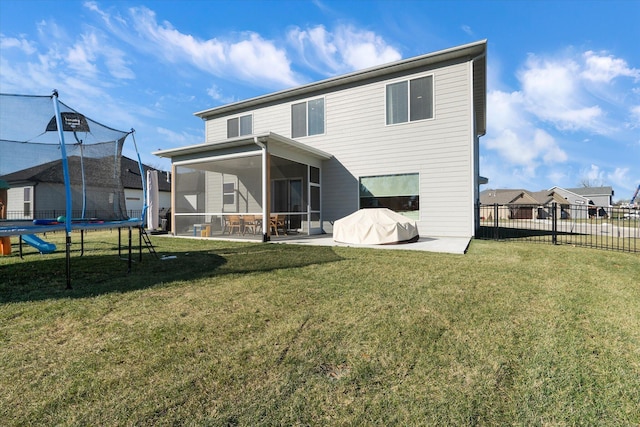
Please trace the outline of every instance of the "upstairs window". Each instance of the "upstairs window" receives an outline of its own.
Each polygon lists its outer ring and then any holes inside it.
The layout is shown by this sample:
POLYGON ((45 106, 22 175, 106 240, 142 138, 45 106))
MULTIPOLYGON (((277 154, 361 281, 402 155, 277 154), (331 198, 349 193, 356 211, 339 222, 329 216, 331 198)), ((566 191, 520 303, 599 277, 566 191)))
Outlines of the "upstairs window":
POLYGON ((320 98, 295 104, 292 105, 291 112, 292 132, 291 130, 292 138, 323 134, 324 132, 324 98, 320 98))
POLYGON ((227 120, 227 138, 231 138, 246 135, 252 134, 252 115, 247 115, 238 117, 227 120))
POLYGON ((427 76, 406 81, 399 82, 387 85, 386 90, 386 121, 387 125, 434 118, 433 117, 433 76, 427 76))

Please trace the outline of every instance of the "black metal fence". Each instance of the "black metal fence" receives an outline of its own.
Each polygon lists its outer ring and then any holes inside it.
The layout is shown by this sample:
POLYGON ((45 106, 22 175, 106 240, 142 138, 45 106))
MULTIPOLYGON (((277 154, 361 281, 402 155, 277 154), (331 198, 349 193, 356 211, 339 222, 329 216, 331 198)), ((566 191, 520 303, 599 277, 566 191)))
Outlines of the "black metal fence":
POLYGON ((591 205, 562 205, 553 203, 548 206, 512 204, 503 205, 495 204, 478 206, 480 226, 475 238, 499 240, 520 239, 555 244, 564 244, 610 250, 640 253, 640 211, 622 207, 599 207, 591 205))

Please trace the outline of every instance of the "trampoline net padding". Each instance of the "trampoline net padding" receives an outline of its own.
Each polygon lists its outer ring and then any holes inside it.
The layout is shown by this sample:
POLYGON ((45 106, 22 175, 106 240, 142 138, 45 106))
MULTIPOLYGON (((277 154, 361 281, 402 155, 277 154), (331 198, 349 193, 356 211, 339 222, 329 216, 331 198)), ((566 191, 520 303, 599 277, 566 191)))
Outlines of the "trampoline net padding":
MULTIPOLYGON (((52 96, 32 96, 0 94, 0 179, 9 183, 10 191, 19 192, 22 187, 33 187, 33 208, 31 214, 19 219, 40 219, 65 214, 65 186, 62 155, 52 96)), ((121 175, 121 159, 122 147, 129 132, 120 131, 100 124, 59 101, 64 136, 72 200, 73 218, 96 218, 109 221, 128 219, 121 175)), ((26 209, 10 197, 7 212, 20 212, 26 209)))

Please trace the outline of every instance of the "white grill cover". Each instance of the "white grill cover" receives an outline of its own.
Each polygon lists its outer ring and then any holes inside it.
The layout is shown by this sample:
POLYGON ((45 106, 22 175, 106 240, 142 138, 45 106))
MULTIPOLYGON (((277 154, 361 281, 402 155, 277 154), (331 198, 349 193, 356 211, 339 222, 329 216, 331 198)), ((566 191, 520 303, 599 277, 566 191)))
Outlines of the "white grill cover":
POLYGON ((333 239, 337 242, 355 244, 389 244, 413 242, 418 240, 419 236, 416 222, 404 216, 394 212, 386 208, 377 208, 373 209, 362 209, 350 215, 335 221, 333 229, 333 239))

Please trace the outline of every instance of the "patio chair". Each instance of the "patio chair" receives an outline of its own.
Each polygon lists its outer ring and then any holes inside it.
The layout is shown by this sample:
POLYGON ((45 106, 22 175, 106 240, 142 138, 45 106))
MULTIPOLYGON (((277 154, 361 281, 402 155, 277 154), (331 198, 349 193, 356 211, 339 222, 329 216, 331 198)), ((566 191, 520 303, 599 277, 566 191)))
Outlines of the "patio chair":
POLYGON ((279 236, 278 230, 282 230, 283 234, 287 234, 286 230, 285 221, 285 217, 281 215, 271 215, 270 220, 270 229, 277 235, 275 236, 279 236))
POLYGON ((231 235, 235 229, 239 233, 241 233, 242 225, 241 217, 238 215, 230 215, 226 217, 226 222, 225 226, 228 231, 229 235, 231 235))
POLYGON ((248 232, 251 232, 251 234, 257 234, 258 230, 260 226, 258 218, 254 215, 246 215, 244 216, 243 217, 243 235, 248 232))

